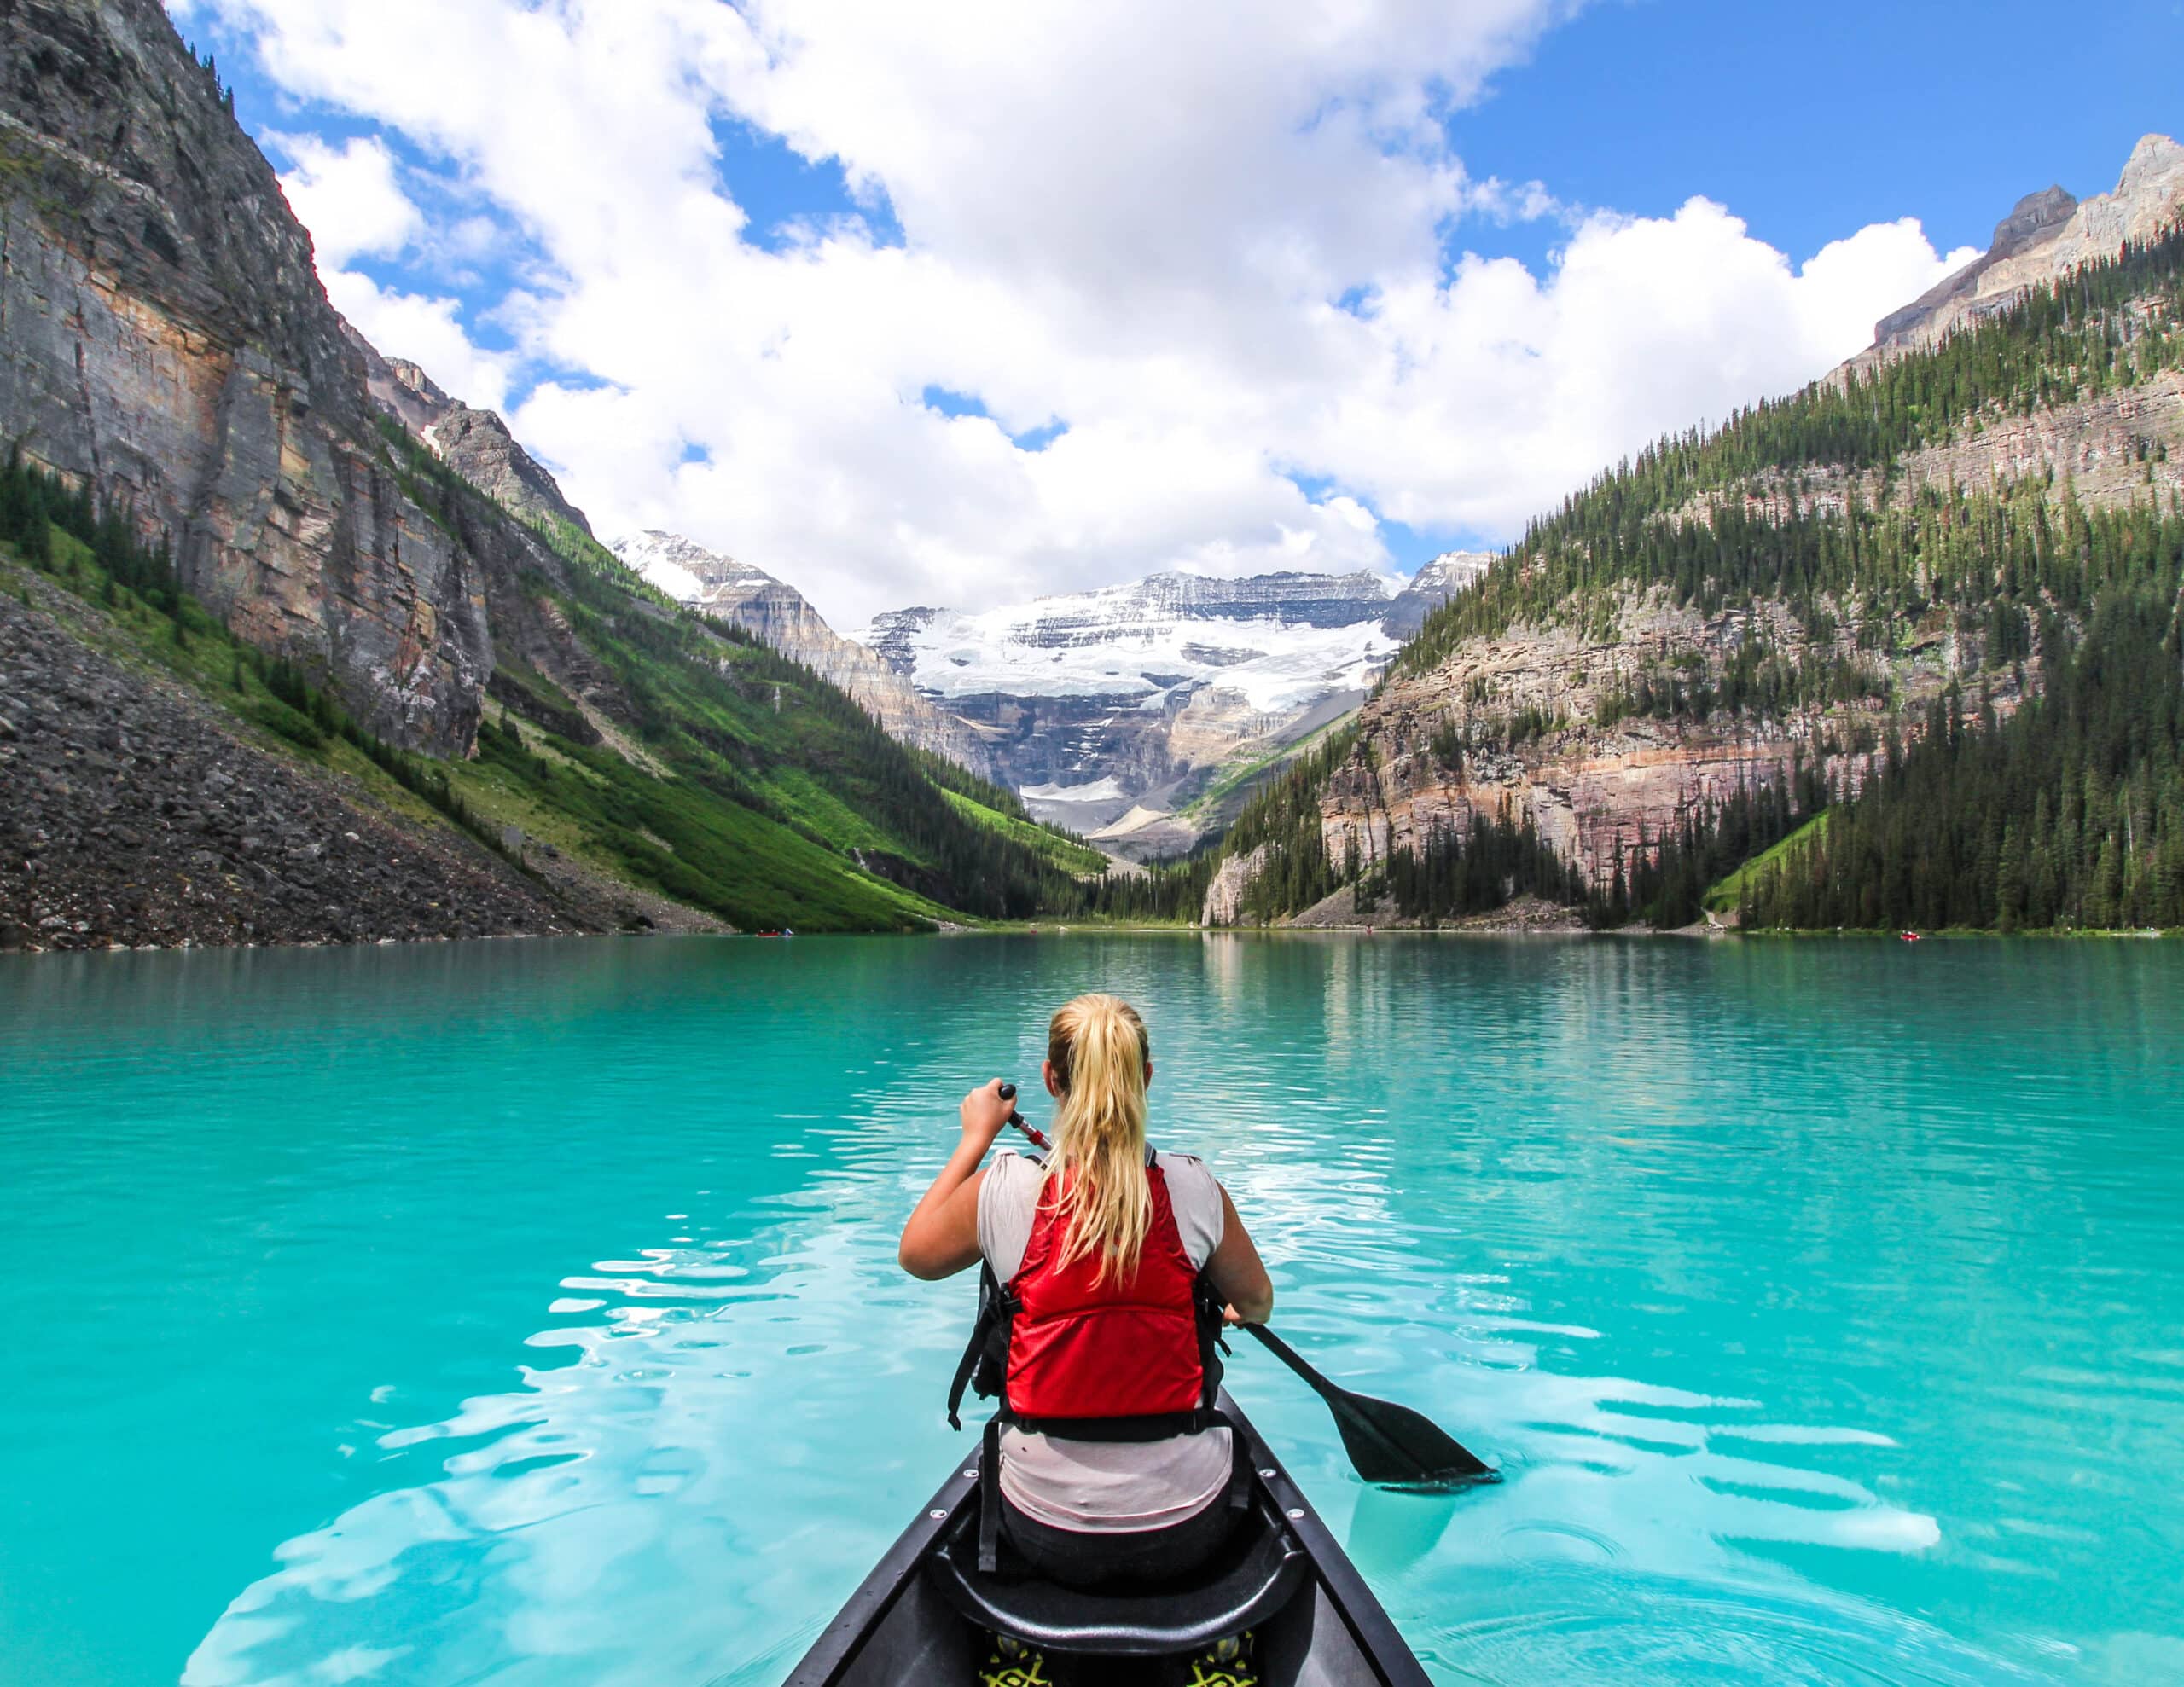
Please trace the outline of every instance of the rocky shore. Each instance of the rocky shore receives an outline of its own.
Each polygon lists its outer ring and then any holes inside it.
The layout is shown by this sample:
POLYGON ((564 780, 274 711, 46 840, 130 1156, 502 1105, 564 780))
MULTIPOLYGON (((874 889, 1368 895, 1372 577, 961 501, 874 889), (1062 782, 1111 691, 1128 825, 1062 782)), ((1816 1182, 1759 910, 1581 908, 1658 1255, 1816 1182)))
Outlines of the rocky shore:
POLYGON ((444 826, 396 814, 358 786, 303 767, 243 736, 237 724, 176 681, 128 665, 84 641, 92 617, 63 592, 13 571, 0 597, 0 949, 349 942, 569 933, 602 929, 596 913, 574 911, 497 855, 444 826))

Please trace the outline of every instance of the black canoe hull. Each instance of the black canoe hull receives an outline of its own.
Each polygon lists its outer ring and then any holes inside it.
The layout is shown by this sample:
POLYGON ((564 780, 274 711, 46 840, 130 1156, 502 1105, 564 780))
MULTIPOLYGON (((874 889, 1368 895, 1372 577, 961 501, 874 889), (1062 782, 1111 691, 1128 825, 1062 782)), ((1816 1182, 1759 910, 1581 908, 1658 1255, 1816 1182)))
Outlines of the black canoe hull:
MULTIPOLYGON (((866 1579, 787 1679, 786 1687, 905 1687, 906 1684, 972 1682, 986 1655, 989 1637, 944 1594, 951 1558, 976 1523, 978 1459, 976 1444, 866 1579)), ((1304 1569, 1278 1608, 1253 1625, 1257 1671, 1263 1687, 1430 1687, 1429 1678, 1349 1558, 1232 1399, 1221 1402, 1246 1441, 1254 1476, 1253 1522, 1282 1532, 1281 1547, 1300 1549, 1304 1569)), ((1143 1657, 1089 1658, 1061 1652, 1077 1659, 1075 1679, 1140 1683, 1147 1678, 1143 1657)))

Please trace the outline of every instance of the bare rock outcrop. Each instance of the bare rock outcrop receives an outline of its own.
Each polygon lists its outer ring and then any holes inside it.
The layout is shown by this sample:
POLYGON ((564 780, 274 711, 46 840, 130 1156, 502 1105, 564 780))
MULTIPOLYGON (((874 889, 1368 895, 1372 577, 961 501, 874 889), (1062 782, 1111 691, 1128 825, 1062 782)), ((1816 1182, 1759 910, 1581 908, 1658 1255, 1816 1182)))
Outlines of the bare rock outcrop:
POLYGON ((2135 147, 2113 191, 2080 202, 2059 186, 2026 196, 1997 227, 1989 251, 1918 299, 1878 322, 1873 349, 1852 362, 1856 368, 1900 351, 1931 345, 1960 326, 2007 309, 2029 288, 2056 279, 2088 259, 2113 256, 2124 242, 2150 240, 2184 217, 2184 148, 2168 136, 2149 133, 2135 147))
MULTIPOLYGON (((1596 640, 1568 627, 1513 628, 1498 638, 1467 640, 1432 670, 1396 675, 1365 713, 1359 752, 1330 776, 1322 793, 1322 833, 1331 860, 1378 863, 1396 849, 1420 852, 1435 832, 1460 836, 1475 818, 1531 822, 1543 841, 1605 887, 1620 858, 1737 791, 1785 780, 1801 756, 1856 784, 1891 718, 1871 703, 1798 711, 1777 719, 1666 720, 1629 718, 1598 725, 1610 695, 1645 662, 1718 675, 1742 644, 1757 636, 1798 648, 1805 638, 1780 606, 1707 618, 1653 597, 1627 597, 1613 637, 1596 640), (1475 746, 1460 757, 1447 757, 1435 743, 1451 729, 1475 746), (1519 718, 1541 723, 1513 745, 1508 723, 1519 718)), ((1940 632, 1899 678, 1907 704, 1920 704, 1947 687, 1961 654, 1940 632)), ((1855 658, 1859 629, 1846 617, 1835 647, 1855 658)), ((2015 706, 2006 683, 1995 697, 1998 710, 2015 706)))
POLYGON ((1262 845, 1248 852, 1223 860, 1209 884, 1201 908, 1200 924, 1208 927, 1230 925, 1237 923, 1244 893, 1263 868, 1267 856, 1267 846, 1262 845))
POLYGON ((271 167, 235 125, 224 92, 183 46, 157 0, 55 0, 0 9, 0 432, 34 461, 127 503, 147 538, 167 536, 186 586, 241 635, 329 679, 355 716, 389 739, 444 755, 471 745, 491 662, 485 612, 472 564, 407 495, 376 432, 363 360, 317 279, 309 236, 291 214, 271 167))
POLYGON ((375 400, 442 461, 494 501, 524 519, 549 525, 564 525, 590 538, 593 531, 584 513, 567 500, 553 474, 519 443, 497 412, 477 409, 444 391, 417 363, 384 357, 358 336, 352 336, 366 362, 369 390, 375 400))

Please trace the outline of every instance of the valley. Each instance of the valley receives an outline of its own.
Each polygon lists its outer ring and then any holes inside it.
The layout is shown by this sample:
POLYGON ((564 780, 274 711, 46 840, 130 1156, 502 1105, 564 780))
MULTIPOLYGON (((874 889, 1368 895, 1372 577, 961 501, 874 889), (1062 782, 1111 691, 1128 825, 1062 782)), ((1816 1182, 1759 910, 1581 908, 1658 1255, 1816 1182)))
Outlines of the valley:
POLYGON ((2146 724, 2121 740, 2089 724, 2110 707, 2102 652, 2170 650, 2184 440, 2177 274, 2184 148, 2149 135, 2106 194, 2029 194, 2001 222, 1988 253, 1877 324, 1873 345, 1800 392, 1659 442, 1543 516, 1507 555, 1449 551, 1414 574, 1167 571, 1008 605, 894 609, 842 634, 787 580, 662 529, 605 541, 508 424, 368 342, 330 304, 278 180, 154 0, 0 17, 10 71, 0 104, 0 432, 9 443, 0 548, 9 588, 0 749, 0 942, 31 948, 671 929, 897 930, 1049 917, 1431 924, 1491 915, 1514 897, 1594 924, 1698 925, 1706 892, 1823 809, 1845 812, 1835 849, 1877 835, 1859 818, 1968 738, 2040 762, 1987 829, 1935 809, 1952 861, 1904 872, 1955 890, 1791 896, 1793 875, 1854 872, 1814 834, 1740 884, 1732 919, 1792 924, 1820 907, 1974 924, 2176 922, 2178 801, 2167 690, 2140 687, 2146 724), (250 803, 282 791, 281 826, 250 803), (327 878, 345 848, 369 867, 327 878))

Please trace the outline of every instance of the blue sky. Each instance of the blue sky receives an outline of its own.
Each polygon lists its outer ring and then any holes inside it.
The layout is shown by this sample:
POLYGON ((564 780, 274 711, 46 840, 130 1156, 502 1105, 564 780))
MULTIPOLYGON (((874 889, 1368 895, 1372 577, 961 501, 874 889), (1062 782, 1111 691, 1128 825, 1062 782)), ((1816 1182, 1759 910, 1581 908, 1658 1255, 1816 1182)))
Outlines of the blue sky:
POLYGON ((1117 6, 1059 7, 1047 28, 996 49, 994 23, 902 35, 885 8, 830 36, 758 0, 694 35, 669 7, 444 0, 429 15, 442 65, 418 64, 400 0, 191 0, 177 20, 219 55, 245 125, 266 140, 320 242, 331 292, 376 340, 508 413, 608 530, 665 525, 835 592, 839 613, 892 593, 961 600, 1124 576, 1148 566, 1414 565, 1443 548, 1506 542, 1530 513, 1643 439, 1816 375, 1958 246, 1980 246, 2017 196, 2058 180, 2082 196, 2107 188, 2140 133, 2183 128, 2184 5, 2123 0, 2065 14, 2027 5, 1792 8, 1694 0, 1604 0, 1557 24, 1550 0, 1489 0, 1478 26, 1391 0, 1334 46, 1281 39, 1285 14, 1253 9, 1247 37, 1117 6), (690 217, 692 183, 748 218, 737 239, 690 217), (327 173, 313 195, 311 168, 363 139, 386 149, 327 173), (556 123, 601 138, 555 160, 556 123), (1696 196, 1724 206, 1735 224, 1678 212, 1696 196), (1825 275, 1799 266, 1857 235, 1825 275), (1526 216, 1521 187, 1536 183, 1553 204, 1526 216), (660 342, 642 344, 631 322, 658 314, 660 342), (1519 262, 1531 280, 1463 259, 1519 262), (1886 226, 1917 218, 1924 246, 1886 226))
POLYGON ((2173 0, 2100 0, 2078 7, 1987 0, 1976 6, 1842 1, 1822 7, 1732 0, 1611 0, 1546 38, 1527 66, 1500 77, 1494 96, 1449 122, 1452 142, 1478 172, 1547 178, 1560 198, 1642 215, 1664 215, 1695 193, 1730 206, 1761 239, 1800 258, 1858 227, 1907 215, 1920 217, 1937 246, 1982 246, 2016 198, 2058 182, 2082 197, 2111 188, 2130 148, 2144 133, 2184 128, 2184 6, 2173 0))

